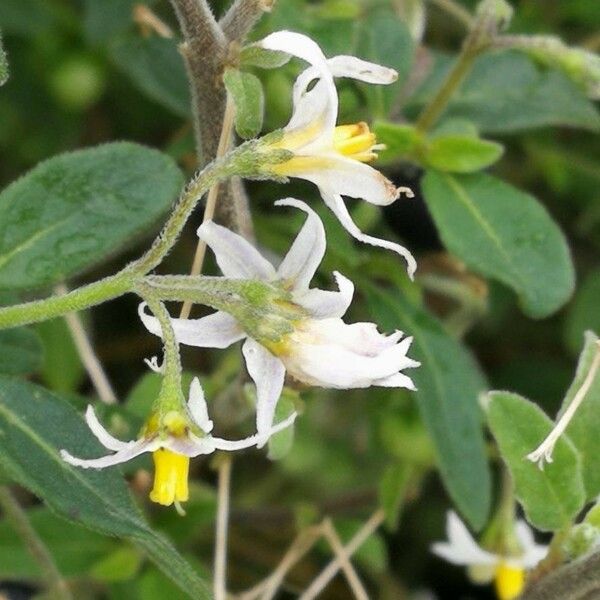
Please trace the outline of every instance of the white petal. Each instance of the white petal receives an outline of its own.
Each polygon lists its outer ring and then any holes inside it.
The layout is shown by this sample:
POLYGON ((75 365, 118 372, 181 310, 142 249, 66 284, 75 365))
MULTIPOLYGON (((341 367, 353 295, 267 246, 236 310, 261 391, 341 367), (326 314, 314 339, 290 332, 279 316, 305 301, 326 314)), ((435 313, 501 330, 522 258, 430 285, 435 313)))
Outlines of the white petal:
POLYGON ((411 378, 407 376, 402 373, 397 373, 393 375, 383 379, 374 380, 372 385, 383 387, 406 388, 415 392, 417 389, 414 383, 411 378))
POLYGON ((414 274, 418 265, 411 253, 404 247, 399 244, 378 238, 362 233, 352 220, 341 196, 334 194, 329 194, 321 190, 323 199, 327 205, 334 213, 342 225, 353 237, 362 242, 394 251, 403 257, 407 264, 407 271, 410 278, 414 280, 414 274))
POLYGON ((95 459, 82 459, 74 457, 64 449, 59 452, 64 461, 72 465, 87 469, 90 468, 101 469, 128 461, 136 457, 145 452, 153 451, 150 443, 146 440, 142 439, 137 441, 131 442, 125 447, 113 454, 95 459))
MULTIPOLYGON (((199 319, 181 319, 171 318, 171 324, 173 328, 178 342, 182 344, 199 347, 225 348, 245 337, 244 332, 233 317, 221 311, 219 311, 199 319)), ((139 316, 147 329, 155 335, 161 336, 161 328, 158 320, 145 312, 146 303, 141 303, 138 309, 139 316)))
MULTIPOLYGON (((318 153, 332 147, 334 130, 336 124, 338 103, 337 93, 330 78, 322 79, 309 91, 305 90, 304 82, 300 81, 301 74, 296 83, 292 117, 284 129, 286 133, 282 143, 285 148, 304 154, 318 153)), ((309 69, 312 73, 319 74, 317 69, 309 69)), ((308 83, 315 77, 311 77, 308 83)))
MULTIPOLYGON (((322 194, 339 195, 362 199, 376 205, 384 206, 393 203, 399 196, 398 189, 376 169, 367 164, 344 156, 338 153, 330 152, 329 154, 321 155, 318 160, 310 161, 308 166, 305 170, 295 169, 293 176, 311 181, 318 186, 322 194)), ((311 153, 318 153, 311 146, 307 146, 297 153, 303 155, 311 153)))
POLYGON ((306 309, 313 318, 323 319, 328 318, 338 318, 343 316, 351 304, 354 292, 354 283, 337 271, 333 273, 340 291, 326 291, 318 289, 311 289, 302 294, 298 293, 294 294, 294 302, 306 309))
POLYGON ((290 249, 277 270, 277 275, 280 279, 293 281, 293 289, 298 290, 304 290, 308 289, 309 284, 322 260, 325 253, 326 245, 325 231, 320 218, 306 203, 292 198, 288 198, 275 202, 275 206, 290 206, 302 210, 307 214, 307 218, 302 228, 296 237, 290 249))
POLYGON ((464 524, 454 512, 448 512, 446 531, 447 529, 448 542, 432 544, 432 552, 453 564, 462 565, 490 565, 495 564, 499 561, 498 557, 480 548, 473 538, 464 524))
POLYGON ((530 569, 536 566, 540 561, 544 559, 548 551, 548 547, 536 543, 531 529, 526 522, 519 520, 515 526, 517 537, 521 545, 523 551, 523 555, 521 559, 522 566, 526 569, 530 569))
POLYGON ((266 49, 281 51, 299 58, 319 68, 322 73, 328 72, 328 68, 326 58, 317 43, 309 37, 300 33, 288 31, 277 31, 267 36, 256 44, 266 49))
POLYGON ((208 414, 208 410, 203 389, 198 378, 196 376, 192 381, 189 392, 188 409, 195 423, 207 434, 213 429, 214 425, 208 414))
POLYGON ((211 436, 200 438, 192 434, 187 434, 190 436, 185 438, 169 437, 163 446, 175 453, 192 458, 201 455, 205 455, 213 453, 216 449, 211 436))
POLYGON ((88 405, 85 416, 85 419, 91 431, 104 447, 113 451, 119 451, 124 449, 130 447, 131 442, 124 442, 113 437, 102 425, 99 421, 92 406, 88 405))
POLYGON ((256 278, 270 281, 275 275, 275 271, 272 265, 259 253, 257 249, 241 236, 211 221, 202 224, 197 232, 199 238, 203 240, 213 251, 220 269, 226 277, 249 279, 256 278))
POLYGON ((249 374, 255 383, 257 395, 257 412, 256 416, 257 434, 261 439, 259 447, 266 443, 273 421, 276 406, 283 389, 285 373, 285 368, 282 362, 254 340, 250 338, 243 344, 243 352, 249 374))
POLYGON ((232 441, 219 438, 211 438, 214 444, 216 449, 228 451, 234 451, 256 446, 261 447, 267 442, 270 437, 291 425, 295 420, 297 416, 295 412, 283 421, 274 426, 263 435, 255 434, 254 435, 241 440, 232 441))
POLYGON ((329 59, 327 63, 331 72, 334 77, 339 77, 350 78, 373 84, 390 84, 395 82, 398 78, 398 73, 393 69, 382 66, 374 63, 368 62, 353 56, 339 55, 329 59))

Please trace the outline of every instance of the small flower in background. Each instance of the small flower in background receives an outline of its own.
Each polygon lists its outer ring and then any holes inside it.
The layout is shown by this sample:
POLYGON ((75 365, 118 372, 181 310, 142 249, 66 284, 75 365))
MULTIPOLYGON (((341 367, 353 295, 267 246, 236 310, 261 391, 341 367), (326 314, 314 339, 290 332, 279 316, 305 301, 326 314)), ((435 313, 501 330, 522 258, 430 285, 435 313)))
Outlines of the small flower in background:
MULTIPOLYGON (((334 273, 339 287, 338 292, 309 289, 309 284, 325 254, 326 240, 323 225, 317 214, 304 203, 294 199, 276 201, 276 206, 291 206, 307 212, 306 222, 277 270, 244 238, 212 222, 206 222, 198 229, 198 235, 214 252, 221 271, 228 278, 257 279, 269 282, 287 294, 287 314, 291 314, 290 331, 277 339, 261 333, 260 324, 250 335, 236 318, 222 311, 195 320, 171 319, 177 342, 193 346, 223 348, 245 338, 243 352, 249 373, 257 387, 257 430, 263 444, 270 434, 275 408, 283 388, 286 369, 293 378, 310 385, 340 389, 363 388, 374 386, 415 388, 411 379, 401 371, 421 364, 406 356, 413 338, 401 339, 403 335, 399 330, 388 336, 380 334, 374 323, 346 324, 342 319, 352 300, 354 289, 352 282, 338 272, 334 273)), ((143 303, 139 310, 141 319, 150 332, 160 336, 162 330, 157 319, 147 314, 143 303)), ((272 313, 282 308, 273 304, 272 313)))
POLYGON ((377 205, 388 205, 395 201, 403 191, 409 198, 414 195, 409 188, 397 188, 377 170, 366 164, 374 160, 382 146, 377 145, 375 136, 366 123, 336 126, 338 111, 338 97, 333 77, 351 78, 373 84, 390 84, 397 80, 397 71, 350 56, 337 56, 328 60, 314 41, 302 34, 281 30, 266 37, 257 44, 266 49, 287 52, 311 64, 298 78, 294 86, 293 99, 293 114, 281 138, 269 143, 269 147, 291 151, 294 155, 291 159, 271 167, 273 172, 284 177, 296 177, 310 181, 317 185, 324 201, 351 235, 363 242, 395 251, 406 259, 409 277, 413 277, 417 265, 411 253, 399 244, 363 234, 352 220, 342 196, 362 199, 377 205), (316 79, 316 83, 312 89, 307 88, 316 79))
MULTIPOLYGON (((152 501, 166 506, 188 501, 188 481, 189 459, 196 456, 210 454, 217 450, 236 451, 257 445, 258 434, 238 441, 231 441, 211 436, 213 422, 209 419, 203 390, 197 377, 191 383, 188 404, 180 410, 155 411, 147 422, 142 431, 140 439, 124 442, 113 437, 99 422, 92 406, 88 406, 85 417, 90 430, 103 445, 114 453, 95 459, 83 459, 74 457, 66 450, 61 450, 61 456, 67 463, 79 467, 100 469, 126 462, 146 452, 152 452, 155 468, 154 485, 149 497, 152 501)), ((269 430, 263 437, 269 437, 291 425, 296 417, 296 413, 269 430)))
POLYGON ((526 572, 536 566, 547 555, 547 547, 536 543, 531 530, 524 521, 517 521, 514 527, 520 554, 512 555, 494 553, 481 548, 473 538, 465 525, 455 513, 451 511, 447 516, 447 531, 448 541, 434 543, 431 548, 433 553, 453 564, 468 567, 470 576, 474 583, 485 584, 494 581, 496 592, 499 600, 513 600, 519 597, 524 588, 526 572))

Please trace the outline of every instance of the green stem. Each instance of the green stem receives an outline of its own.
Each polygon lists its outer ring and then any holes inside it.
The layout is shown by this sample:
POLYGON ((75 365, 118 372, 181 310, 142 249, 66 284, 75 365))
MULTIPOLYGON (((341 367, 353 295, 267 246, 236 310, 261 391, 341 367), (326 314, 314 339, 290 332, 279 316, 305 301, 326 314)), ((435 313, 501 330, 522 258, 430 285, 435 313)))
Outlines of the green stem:
POLYGON ((36 322, 46 320, 72 312, 88 308, 118 297, 131 290, 136 277, 132 273, 124 270, 112 276, 74 290, 64 295, 53 296, 49 298, 6 307, 0 308, 0 329, 9 328, 36 322))
POLYGON ((43 579, 48 588, 50 597, 54 600, 74 600, 68 587, 57 568, 49 551, 29 521, 27 514, 7 487, 3 486, 0 489, 0 506, 6 518, 23 541, 28 550, 38 565, 43 579))

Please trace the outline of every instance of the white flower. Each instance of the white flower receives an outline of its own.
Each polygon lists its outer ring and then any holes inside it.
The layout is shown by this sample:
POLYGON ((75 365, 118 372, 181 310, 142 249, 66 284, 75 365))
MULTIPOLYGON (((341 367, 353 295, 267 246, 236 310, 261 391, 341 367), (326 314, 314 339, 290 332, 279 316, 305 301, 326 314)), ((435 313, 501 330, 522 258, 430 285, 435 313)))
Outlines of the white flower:
POLYGON ((449 512, 447 518, 447 542, 439 542, 432 545, 432 552, 453 564, 469 567, 472 573, 477 579, 476 583, 487 583, 494 580, 499 600, 512 600, 518 597, 524 588, 525 580, 525 572, 536 566, 547 555, 547 547, 536 543, 531 530, 527 524, 521 520, 515 524, 515 533, 521 552, 518 556, 506 556, 490 552, 480 547, 473 538, 465 525, 454 512, 449 512))
MULTIPOLYGON (((113 437, 99 422, 91 405, 87 409, 85 417, 89 428, 103 446, 113 453, 96 459, 76 458, 64 449, 60 451, 62 458, 68 463, 77 467, 101 469, 128 461, 146 452, 153 453, 155 468, 154 488, 150 494, 151 501, 170 506, 173 502, 182 502, 188 500, 188 487, 187 482, 190 457, 209 454, 217 450, 234 451, 256 446, 259 440, 258 434, 236 441, 231 441, 211 436, 213 423, 209 418, 203 390, 198 379, 191 382, 187 411, 172 410, 164 414, 151 416, 140 439, 124 442, 113 437)), ((290 417, 273 427, 260 438, 268 437, 291 425, 295 419, 297 413, 293 413, 290 417)))
MULTIPOLYGON (((299 318, 293 322, 293 331, 274 343, 263 339, 260 343, 247 335, 238 321, 227 313, 220 311, 196 320, 171 319, 178 343, 199 347, 225 348, 246 337, 243 352, 249 373, 257 387, 257 429, 259 436, 269 434, 277 402, 281 394, 286 370, 296 379, 315 386, 344 389, 378 386, 415 388, 411 379, 399 371, 420 365, 406 355, 413 338, 400 340, 403 334, 398 331, 389 336, 380 335, 374 323, 345 324, 341 319, 351 302, 354 289, 352 282, 338 272, 334 273, 339 288, 338 292, 309 289, 309 284, 323 257, 326 245, 325 234, 321 220, 305 203, 294 199, 276 201, 277 206, 293 206, 306 212, 308 216, 304 225, 277 270, 244 238, 212 222, 203 223, 197 233, 214 252, 220 269, 226 277, 263 280, 281 286, 291 294, 291 300, 299 309, 299 318)), ((143 303, 140 307, 140 317, 150 332, 160 336, 161 330, 158 320, 147 314, 143 303)))
POLYGON ((352 220, 342 196, 362 199, 377 205, 388 205, 395 201, 403 191, 410 198, 414 195, 409 188, 397 188, 377 170, 366 164, 377 157, 376 151, 381 149, 366 123, 336 126, 338 110, 338 97, 333 77, 346 77, 374 84, 391 84, 398 78, 394 70, 349 56, 337 56, 327 60, 318 45, 307 36, 289 31, 280 31, 271 34, 257 44, 263 48, 287 52, 308 62, 311 66, 301 73, 294 86, 293 99, 294 106, 291 119, 285 128, 283 137, 269 146, 291 151, 294 155, 290 160, 273 166, 273 172, 285 177, 296 177, 310 181, 317 185, 326 204, 335 214, 345 229, 354 237, 363 242, 395 251, 406 259, 409 275, 412 279, 417 265, 410 251, 398 244, 363 234, 352 220), (307 88, 316 79, 316 83, 312 89, 307 88))

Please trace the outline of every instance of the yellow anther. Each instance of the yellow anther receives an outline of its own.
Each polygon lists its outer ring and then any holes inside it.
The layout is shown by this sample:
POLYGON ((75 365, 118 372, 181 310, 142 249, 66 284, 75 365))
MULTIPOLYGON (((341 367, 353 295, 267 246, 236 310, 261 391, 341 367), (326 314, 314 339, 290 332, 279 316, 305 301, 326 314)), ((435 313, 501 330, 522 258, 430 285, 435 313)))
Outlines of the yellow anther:
POLYGON ((155 469, 154 486, 149 496, 151 501, 165 506, 169 506, 175 502, 183 502, 187 501, 189 497, 188 484, 189 462, 189 457, 175 453, 167 449, 158 449, 153 454, 155 469))
POLYGON ((519 597, 524 588, 525 582, 525 572, 523 568, 511 566, 505 562, 501 562, 496 568, 494 577, 496 593, 499 600, 514 600, 519 597))
POLYGON ((346 156, 362 162, 370 162, 376 158, 376 154, 373 150, 376 143, 376 135, 370 131, 366 123, 362 122, 357 124, 337 126, 334 132, 334 145, 337 151, 346 156))

